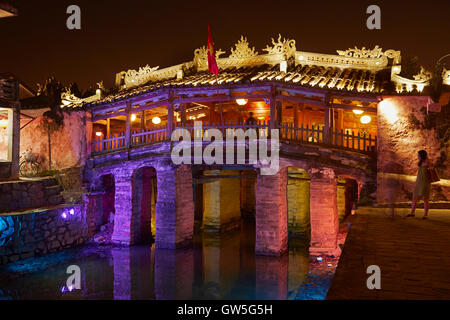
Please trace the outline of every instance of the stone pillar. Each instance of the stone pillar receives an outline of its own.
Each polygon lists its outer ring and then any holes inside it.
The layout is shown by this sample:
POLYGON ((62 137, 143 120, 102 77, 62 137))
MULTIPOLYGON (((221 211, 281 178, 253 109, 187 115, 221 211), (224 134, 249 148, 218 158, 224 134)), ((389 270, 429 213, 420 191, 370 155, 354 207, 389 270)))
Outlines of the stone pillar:
POLYGON ((288 239, 287 228, 287 205, 286 196, 287 168, 283 168, 275 175, 258 175, 256 187, 256 237, 255 250, 257 254, 268 255, 280 255, 287 251, 287 243, 288 239))
MULTIPOLYGON (((240 179, 234 178, 216 178, 215 180, 205 183, 203 193, 203 205, 204 209, 203 218, 203 229, 206 231, 218 232, 234 230, 239 228, 241 215, 240 208, 240 197, 235 193, 240 191, 240 179)), ((214 176, 239 175, 239 171, 231 171, 209 170, 204 172, 205 177, 209 175, 214 176)))
POLYGON ((114 172, 115 182, 115 207, 114 228, 112 238, 113 243, 125 245, 133 245, 134 231, 131 227, 132 221, 132 172, 125 170, 114 172))
POLYGON ((320 170, 316 169, 310 174, 311 178, 310 187, 310 213, 311 235, 310 254, 315 255, 337 255, 340 251, 337 245, 337 238, 339 229, 337 199, 337 179, 332 169, 325 168, 320 170))
POLYGON ((157 248, 163 248, 174 249, 189 244, 192 240, 193 236, 194 216, 194 208, 192 182, 192 174, 190 166, 183 165, 175 169, 170 167, 157 171, 157 187, 156 218, 155 243, 157 248))
POLYGON ((89 237, 93 236, 96 231, 98 226, 96 221, 98 216, 103 210, 103 206, 102 201, 103 203, 104 192, 92 192, 83 196, 85 205, 86 218, 86 222, 88 226, 88 235, 89 237))

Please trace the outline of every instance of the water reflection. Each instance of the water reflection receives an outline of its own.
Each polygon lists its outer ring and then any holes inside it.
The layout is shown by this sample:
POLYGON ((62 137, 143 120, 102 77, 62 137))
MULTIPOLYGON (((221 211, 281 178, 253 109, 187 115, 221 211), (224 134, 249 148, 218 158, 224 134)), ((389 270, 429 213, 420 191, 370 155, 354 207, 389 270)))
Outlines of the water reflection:
MULTIPOLYGON (((288 254, 278 257, 254 256, 254 228, 243 226, 243 231, 221 236, 204 235, 196 238, 192 248, 174 250, 156 249, 152 246, 137 246, 128 248, 88 246, 71 249, 41 257, 24 260, 0 268, 0 298, 7 299, 205 299, 290 299, 299 298, 299 294, 307 298, 308 285, 304 283, 308 275, 309 264, 308 249, 304 241, 291 242, 288 254), (79 265, 82 273, 81 289, 70 292, 61 292, 61 287, 65 285, 68 275, 65 269, 72 264, 79 265)), ((326 293, 329 283, 325 281, 322 291, 326 293)))

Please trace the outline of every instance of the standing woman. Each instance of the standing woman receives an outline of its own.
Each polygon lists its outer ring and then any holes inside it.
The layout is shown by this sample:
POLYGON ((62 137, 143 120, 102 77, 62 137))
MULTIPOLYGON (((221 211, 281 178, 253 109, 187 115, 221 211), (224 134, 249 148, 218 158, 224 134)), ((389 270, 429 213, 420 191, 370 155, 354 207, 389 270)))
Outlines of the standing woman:
POLYGON ((420 150, 418 153, 418 172, 416 180, 416 185, 413 194, 411 213, 406 216, 409 217, 415 217, 415 209, 417 201, 421 198, 423 198, 424 204, 424 214, 423 219, 428 219, 429 202, 431 185, 428 179, 428 169, 432 167, 432 163, 428 158, 427 152, 424 150, 420 150))

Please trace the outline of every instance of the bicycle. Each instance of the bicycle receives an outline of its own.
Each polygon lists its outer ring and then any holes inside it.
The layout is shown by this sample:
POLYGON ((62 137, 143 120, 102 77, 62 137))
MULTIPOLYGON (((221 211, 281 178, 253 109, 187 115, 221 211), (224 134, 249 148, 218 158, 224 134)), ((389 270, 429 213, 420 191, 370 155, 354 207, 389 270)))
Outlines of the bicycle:
POLYGON ((39 160, 39 154, 33 153, 31 149, 27 149, 26 151, 22 153, 20 157, 19 170, 19 174, 20 176, 29 177, 34 177, 38 175, 41 171, 41 163, 39 160))

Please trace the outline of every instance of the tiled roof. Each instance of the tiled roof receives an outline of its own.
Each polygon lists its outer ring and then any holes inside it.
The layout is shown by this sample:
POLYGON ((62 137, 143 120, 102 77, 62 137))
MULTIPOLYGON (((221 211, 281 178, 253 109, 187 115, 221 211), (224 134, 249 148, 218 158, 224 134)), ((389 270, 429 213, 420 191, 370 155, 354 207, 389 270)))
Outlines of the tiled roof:
POLYGON ((293 67, 287 72, 281 72, 279 65, 263 65, 254 67, 232 67, 221 69, 217 77, 208 71, 200 71, 190 75, 186 75, 181 79, 174 78, 158 81, 150 81, 143 85, 129 89, 125 89, 113 94, 111 94, 100 100, 85 105, 93 106, 110 102, 124 99, 130 96, 151 92, 158 89, 167 88, 205 87, 269 82, 277 82, 297 85, 303 87, 320 88, 330 90, 334 90, 354 92, 377 93, 383 92, 390 81, 389 76, 389 70, 383 70, 376 72, 368 70, 350 68, 346 69, 331 67, 300 65, 293 67))

